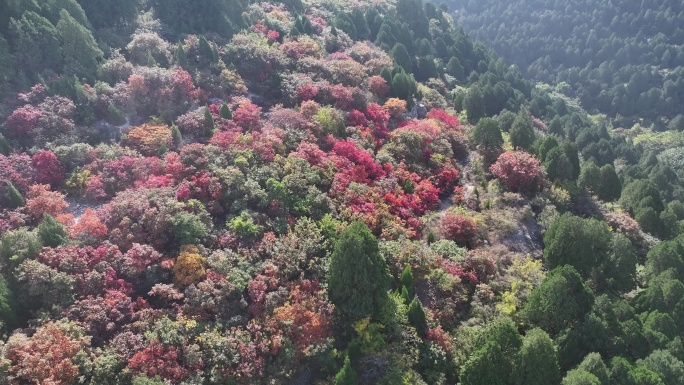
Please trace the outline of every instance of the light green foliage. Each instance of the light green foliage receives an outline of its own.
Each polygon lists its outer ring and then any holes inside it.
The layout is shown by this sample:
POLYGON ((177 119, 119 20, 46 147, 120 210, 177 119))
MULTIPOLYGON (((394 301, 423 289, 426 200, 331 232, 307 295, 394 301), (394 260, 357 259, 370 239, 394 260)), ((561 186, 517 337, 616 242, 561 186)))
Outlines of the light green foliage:
POLYGON ((601 383, 597 377, 591 373, 585 370, 579 369, 573 369, 568 372, 562 381, 562 385, 601 385, 601 383))
POLYGON ((169 384, 158 376, 151 378, 143 375, 139 375, 132 378, 131 385, 166 385, 169 384))
POLYGON ((380 254, 377 240, 363 222, 355 222, 347 227, 340 236, 331 255, 328 282, 328 291, 330 300, 335 304, 336 310, 349 319, 356 320, 370 316, 377 317, 380 311, 388 302, 388 292, 390 281, 389 269, 386 262, 380 254))
POLYGON ((359 383, 358 376, 351 364, 349 357, 346 357, 343 366, 340 370, 335 376, 333 384, 336 385, 358 385, 359 383))
POLYGON ((6 232, 0 239, 0 260, 3 265, 9 267, 10 272, 23 261, 27 259, 31 259, 36 257, 42 245, 39 237, 36 232, 24 227, 14 230, 6 232))
POLYGON ((535 328, 527 332, 523 339, 522 346, 518 355, 513 375, 513 381, 515 385, 538 385, 557 384, 560 380, 561 376, 556 349, 555 348, 553 342, 546 332, 539 328, 535 328))
POLYGON ((578 369, 584 370, 596 376, 599 381, 601 385, 610 385, 609 373, 607 367, 598 353, 589 353, 578 367, 578 369))
POLYGON ((239 216, 232 219, 227 223, 227 227, 231 230, 235 232, 239 235, 246 240, 253 240, 258 237, 262 230, 261 226, 257 225, 249 214, 243 211, 239 216))
POLYGON ((565 328, 572 325, 580 319, 591 310, 594 301, 594 297, 590 289, 586 287, 579 273, 571 266, 566 265, 552 270, 544 280, 541 285, 531 293, 522 313, 523 317, 532 324, 538 326, 553 335, 565 328))
POLYGON ((200 242, 209 235, 209 229, 200 216, 196 214, 186 212, 182 212, 175 215, 172 220, 174 238, 178 244, 194 244, 200 242))
POLYGON ((669 385, 672 384, 680 384, 684 383, 684 364, 667 351, 663 350, 655 350, 647 357, 641 361, 639 363, 652 371, 661 375, 664 383, 669 385))
POLYGON ((41 222, 38 228, 38 234, 44 246, 56 247, 65 243, 68 241, 68 236, 65 227, 51 215, 47 213, 45 213, 41 222))
POLYGON ((413 293, 413 287, 414 279, 411 267, 410 265, 407 265, 403 271, 401 275, 400 280, 402 287, 406 288, 410 295, 414 294, 413 293))

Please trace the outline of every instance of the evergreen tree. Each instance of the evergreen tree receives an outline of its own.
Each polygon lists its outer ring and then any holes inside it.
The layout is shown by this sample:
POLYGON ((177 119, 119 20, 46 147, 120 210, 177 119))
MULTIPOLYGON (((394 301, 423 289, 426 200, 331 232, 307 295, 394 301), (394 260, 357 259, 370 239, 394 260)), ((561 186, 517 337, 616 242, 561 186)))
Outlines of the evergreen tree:
POLYGON ((182 135, 178 127, 174 124, 171 128, 172 132, 172 138, 173 144, 177 147, 181 145, 182 143, 182 135))
POLYGON ((230 109, 226 103, 225 102, 221 104, 220 113, 221 118, 229 120, 233 119, 232 118, 232 113, 230 109))
POLYGON ((481 89, 477 86, 471 86, 466 94, 464 101, 464 107, 466 111, 466 115, 468 120, 471 124, 477 124, 481 118, 485 117, 485 105, 484 96, 481 89))
POLYGON ((622 190, 621 182, 613 166, 608 163, 600 168, 600 174, 599 176, 601 183, 600 191, 598 192, 601 199, 605 201, 614 201, 620 198, 622 190))
POLYGON ((126 118, 116 106, 112 103, 110 103, 108 107, 108 119, 109 123, 114 124, 112 125, 118 126, 122 125, 126 123, 126 118))
POLYGON ((20 19, 14 19, 10 21, 10 30, 14 47, 15 57, 19 66, 30 76, 37 77, 44 70, 58 68, 62 68, 62 55, 60 41, 60 33, 47 19, 32 11, 26 11, 20 19))
POLYGON ((485 345, 473 352, 461 369, 460 378, 461 385, 507 385, 509 381, 510 372, 508 372, 506 366, 500 364, 508 359, 502 351, 501 346, 494 341, 488 341, 485 345))
POLYGON ((380 254, 377 240, 363 222, 355 222, 347 227, 340 236, 331 255, 328 279, 328 287, 329 297, 340 314, 351 320, 357 320, 368 316, 377 317, 389 300, 388 293, 390 282, 389 270, 386 262, 380 254))
POLYGON ((199 39, 199 46, 198 50, 200 56, 204 62, 212 63, 214 60, 214 52, 211 46, 206 38, 202 34, 199 39))
POLYGON ((400 278, 401 285, 406 288, 411 296, 413 295, 413 287, 414 279, 411 267, 410 265, 407 265, 403 271, 400 278))
POLYGON ((587 355, 582 362, 578 367, 578 368, 586 371, 596 376, 599 381, 601 385, 610 385, 610 381, 608 368, 603 361, 600 354, 595 352, 587 355))
POLYGON ((13 329, 16 323, 16 315, 13 308, 13 294, 7 282, 1 274, 0 276, 0 330, 7 332, 13 329))
POLYGON ((407 315, 409 323, 416 328, 419 336, 424 337, 428 330, 428 326, 424 309, 420 300, 416 296, 411 302, 409 306, 407 315))
POLYGON ((358 385, 359 383, 358 376, 351 364, 349 357, 346 357, 343 366, 340 370, 335 376, 333 384, 336 385, 358 385))
POLYGON ((560 381, 561 375, 556 349, 549 335, 541 329, 536 328, 527 332, 523 339, 522 346, 518 355, 513 375, 513 381, 515 385, 539 385, 556 384, 560 381))
POLYGON ((369 27, 367 22, 362 11, 358 8, 354 8, 350 16, 350 19, 355 27, 356 32, 358 40, 365 40, 369 39, 370 33, 369 27))
POLYGON ((504 142, 501 131, 496 120, 491 118, 484 118, 479 120, 475 127, 470 132, 471 139, 476 146, 486 150, 493 150, 501 148, 504 142))
POLYGON ((521 314, 523 318, 547 332, 554 335, 565 328, 574 324, 590 311, 594 301, 594 297, 590 289, 586 287, 579 273, 571 266, 567 265, 551 270, 539 287, 532 291, 521 314))
POLYGON ((534 131, 529 113, 524 107, 518 114, 510 130, 510 138, 512 146, 515 148, 527 151, 531 149, 535 139, 534 131))
POLYGON ((577 269, 584 278, 588 277, 591 271, 601 265, 607 260, 611 248, 612 235, 606 223, 593 219, 585 219, 568 214, 564 214, 553 221, 544 237, 544 258, 551 269, 564 265, 571 265, 577 269))
POLYGON ((585 190, 598 194, 601 190, 602 185, 601 174, 599 167, 592 161, 588 161, 583 164, 578 180, 578 187, 585 190))
POLYGON ((8 197, 9 203, 11 208, 15 208, 24 206, 25 202, 24 198, 20 192, 14 186, 11 181, 6 181, 8 189, 8 197))
POLYGON ((0 154, 7 155, 11 152, 11 147, 9 143, 5 137, 0 133, 0 154))
POLYGON ((68 241, 68 236, 65 227, 52 216, 49 214, 45 213, 41 222, 38 228, 38 234, 44 246, 52 247, 56 247, 65 243, 68 241))
POLYGON ((459 81, 463 81, 465 77, 464 69, 460 61, 455 57, 451 57, 448 62, 446 68, 446 73, 454 77, 459 81))
POLYGON ((183 44, 178 44, 176 54, 176 61, 178 65, 182 68, 187 69, 188 67, 188 59, 187 54, 184 49, 183 44))
POLYGON ((391 55, 394 60, 395 64, 403 68, 406 73, 411 73, 413 68, 412 61, 410 56, 407 50, 405 45, 401 43, 396 43, 392 49, 391 55))
POLYGON ((103 53, 99 48, 91 32, 72 17, 65 9, 60 12, 60 18, 57 24, 57 29, 60 33, 62 53, 64 60, 65 75, 74 75, 80 78, 85 78, 91 81, 94 80, 99 60, 103 57, 103 53))
POLYGON ((207 135, 210 135, 215 129, 215 124, 213 116, 208 106, 205 106, 204 112, 205 126, 206 131, 207 135))

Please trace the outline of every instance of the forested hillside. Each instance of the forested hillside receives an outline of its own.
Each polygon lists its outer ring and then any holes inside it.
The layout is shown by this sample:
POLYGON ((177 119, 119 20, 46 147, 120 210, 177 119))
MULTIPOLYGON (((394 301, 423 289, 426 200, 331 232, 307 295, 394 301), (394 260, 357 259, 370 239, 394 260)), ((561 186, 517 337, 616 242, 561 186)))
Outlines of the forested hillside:
POLYGON ((657 129, 669 128, 683 131, 684 125, 682 103, 684 99, 684 4, 679 0, 611 1, 577 0, 567 1, 548 0, 480 1, 472 0, 460 2, 446 2, 454 11, 458 11, 458 21, 473 38, 482 40, 508 61, 519 66, 526 76, 553 85, 566 95, 579 98, 583 107, 591 111, 596 110, 617 118, 618 123, 629 128, 636 118, 644 118, 654 123, 657 129))
POLYGON ((677 385, 684 383, 684 192, 680 177, 682 158, 659 147, 667 137, 634 137, 601 115, 588 115, 576 102, 552 86, 536 86, 454 23, 445 7, 414 0, 354 2, 323 0, 253 3, 231 0, 175 1, 0 0, 2 95, 0 119, 0 384, 176 385, 245 384, 677 385))

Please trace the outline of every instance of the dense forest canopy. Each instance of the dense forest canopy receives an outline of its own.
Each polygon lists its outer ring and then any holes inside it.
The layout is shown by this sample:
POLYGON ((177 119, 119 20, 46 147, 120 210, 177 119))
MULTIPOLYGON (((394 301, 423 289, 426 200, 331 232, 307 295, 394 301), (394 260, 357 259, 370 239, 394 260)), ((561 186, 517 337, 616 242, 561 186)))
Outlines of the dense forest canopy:
POLYGON ((599 111, 617 119, 618 124, 630 126, 635 119, 644 118, 654 123, 658 129, 670 128, 680 130, 684 129, 682 102, 684 97, 684 4, 677 0, 612 1, 576 0, 567 1, 549 0, 516 0, 512 1, 473 0, 446 2, 457 14, 457 20, 470 35, 486 43, 509 62, 518 66, 526 76, 555 86, 563 93, 579 100, 584 108, 590 111, 599 111))
MULTIPOLYGON (((297 0, 255 3, 238 0, 174 1, 146 0, 0 0, 0 384, 178 385, 247 384, 678 385, 684 383, 684 164, 677 132, 655 133, 643 128, 624 130, 605 115, 587 114, 569 90, 584 87, 584 73, 573 83, 535 84, 452 21, 448 8, 417 0, 379 1, 297 0)), ((581 12, 598 11, 606 5, 596 3, 581 12)), ((644 65, 634 56, 629 65, 644 65)))

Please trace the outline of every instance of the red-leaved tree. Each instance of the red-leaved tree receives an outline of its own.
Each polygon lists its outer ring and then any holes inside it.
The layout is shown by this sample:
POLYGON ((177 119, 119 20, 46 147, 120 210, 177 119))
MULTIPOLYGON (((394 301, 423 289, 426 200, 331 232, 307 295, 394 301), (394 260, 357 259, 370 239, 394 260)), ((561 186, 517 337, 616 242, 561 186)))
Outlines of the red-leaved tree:
POLYGON ((474 221, 470 218, 462 215, 447 211, 442 218, 440 225, 442 235, 446 238, 455 242, 461 246, 471 246, 477 234, 477 226, 474 221))
POLYGON ((49 184, 53 186, 57 185, 64 179, 65 173, 64 167, 53 152, 48 150, 42 150, 33 155, 32 162, 37 172, 36 182, 43 184, 49 184))
POLYGON ((534 188, 539 188, 544 177, 544 170, 540 164, 538 159, 523 151, 513 151, 501 154, 496 162, 489 168, 493 175, 503 182, 507 189, 513 192, 524 192, 534 188))

